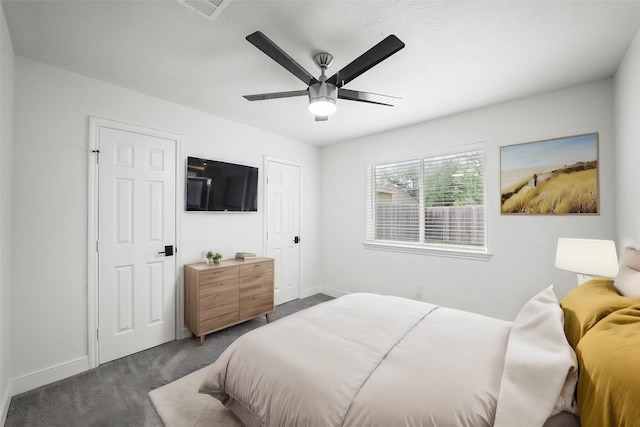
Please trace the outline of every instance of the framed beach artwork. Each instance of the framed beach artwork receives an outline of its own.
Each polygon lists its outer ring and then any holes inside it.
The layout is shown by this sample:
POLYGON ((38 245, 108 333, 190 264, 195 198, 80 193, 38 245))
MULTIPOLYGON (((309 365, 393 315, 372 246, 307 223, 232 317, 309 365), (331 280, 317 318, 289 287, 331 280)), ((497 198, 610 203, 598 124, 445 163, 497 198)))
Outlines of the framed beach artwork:
POLYGON ((599 215, 598 152, 598 133, 587 134, 500 147, 500 162, 501 214, 576 214, 599 215))

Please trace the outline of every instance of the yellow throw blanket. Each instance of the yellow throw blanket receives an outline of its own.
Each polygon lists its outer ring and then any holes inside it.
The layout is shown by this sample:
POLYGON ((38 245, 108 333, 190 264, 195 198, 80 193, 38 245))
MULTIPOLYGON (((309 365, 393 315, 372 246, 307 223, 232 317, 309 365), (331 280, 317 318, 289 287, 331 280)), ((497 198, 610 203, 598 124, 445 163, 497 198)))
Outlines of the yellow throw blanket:
POLYGON ((567 339, 575 350, 579 341, 594 325, 611 313, 638 303, 638 299, 625 297, 618 294, 610 280, 606 278, 599 278, 588 281, 574 289, 563 298, 560 304, 564 313, 564 326, 567 339))
POLYGON ((580 367, 577 395, 582 427, 637 427, 640 422, 640 344, 640 303, 628 308, 618 310, 610 314, 596 324, 582 337, 576 349, 580 367))

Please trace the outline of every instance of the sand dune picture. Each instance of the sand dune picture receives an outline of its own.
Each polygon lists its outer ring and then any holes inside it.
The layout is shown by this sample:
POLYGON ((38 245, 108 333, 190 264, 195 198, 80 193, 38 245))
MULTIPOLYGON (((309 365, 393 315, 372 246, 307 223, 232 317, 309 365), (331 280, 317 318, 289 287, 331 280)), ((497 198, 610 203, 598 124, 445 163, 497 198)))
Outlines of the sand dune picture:
POLYGON ((598 177, 598 133, 581 135, 501 147, 501 213, 506 214, 599 214, 598 177))

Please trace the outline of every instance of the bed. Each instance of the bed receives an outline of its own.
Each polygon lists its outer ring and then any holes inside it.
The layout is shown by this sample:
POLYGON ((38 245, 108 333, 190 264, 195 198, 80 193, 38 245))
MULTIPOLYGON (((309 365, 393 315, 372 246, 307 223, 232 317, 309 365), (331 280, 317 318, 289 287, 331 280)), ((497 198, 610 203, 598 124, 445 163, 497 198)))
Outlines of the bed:
POLYGON ((246 426, 451 426, 459 427, 578 426, 574 394, 577 378, 577 358, 565 336, 563 325, 564 316, 551 288, 547 288, 527 302, 512 322, 403 298, 370 294, 350 294, 302 311, 245 334, 229 346, 210 368, 199 392, 211 395, 233 411, 246 426))

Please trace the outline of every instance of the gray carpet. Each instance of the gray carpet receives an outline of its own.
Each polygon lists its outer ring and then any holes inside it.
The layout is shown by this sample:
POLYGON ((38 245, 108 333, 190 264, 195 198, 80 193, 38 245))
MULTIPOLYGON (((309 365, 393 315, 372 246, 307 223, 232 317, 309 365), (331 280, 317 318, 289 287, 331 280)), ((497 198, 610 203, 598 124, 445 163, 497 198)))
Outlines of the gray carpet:
MULTIPOLYGON (((114 426, 162 426, 161 421, 148 396, 148 392, 212 363, 230 343, 243 334, 265 324, 263 316, 206 336, 205 345, 199 346, 199 338, 181 339, 111 362, 72 377, 13 397, 9 409, 5 426, 79 426, 83 427, 114 426)), ((331 299, 325 295, 320 294, 278 306, 270 317, 273 321, 300 310, 331 299)))

